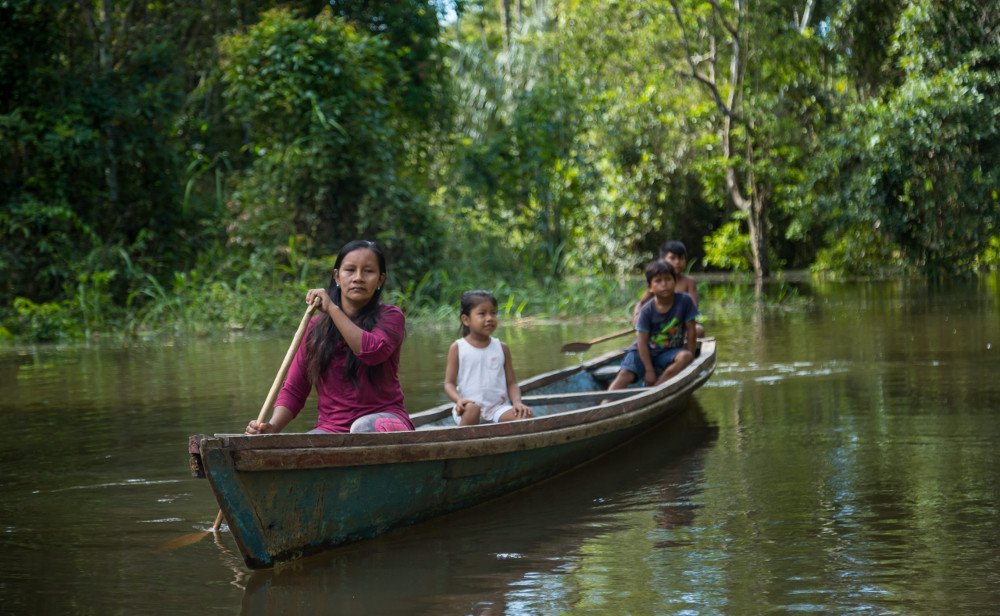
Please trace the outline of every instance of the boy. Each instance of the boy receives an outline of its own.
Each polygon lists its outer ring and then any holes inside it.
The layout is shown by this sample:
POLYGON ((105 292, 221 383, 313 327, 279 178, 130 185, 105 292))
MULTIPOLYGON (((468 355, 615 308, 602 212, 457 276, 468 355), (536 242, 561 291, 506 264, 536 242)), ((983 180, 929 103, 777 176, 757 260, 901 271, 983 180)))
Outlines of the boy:
MULTIPOLYGON (((682 292, 688 294, 697 307, 699 297, 694 279, 684 273, 687 266, 687 256, 686 247, 682 242, 675 240, 668 240, 660 247, 660 259, 670 264, 676 273, 677 281, 675 292, 682 292)), ((633 325, 637 322, 639 311, 652 297, 648 289, 635 307, 633 318, 633 325)), ((700 324, 696 324, 697 337, 703 337, 705 328, 700 324)))
POLYGON ((677 274, 670 264, 662 260, 656 260, 647 265, 645 272, 649 294, 653 298, 640 309, 636 325, 636 342, 629 349, 622 362, 620 370, 608 390, 624 388, 638 378, 642 378, 646 385, 657 385, 667 380, 691 363, 694 357, 697 342, 695 318, 700 314, 688 294, 676 292, 677 274), (664 371, 657 377, 659 370, 664 371))
POLYGON ((668 240, 661 246, 660 253, 660 258, 670 264, 674 269, 677 275, 677 283, 675 292, 683 292, 688 294, 696 306, 698 303, 698 295, 694 279, 685 274, 687 263, 687 254, 686 247, 682 242, 675 240, 668 240))

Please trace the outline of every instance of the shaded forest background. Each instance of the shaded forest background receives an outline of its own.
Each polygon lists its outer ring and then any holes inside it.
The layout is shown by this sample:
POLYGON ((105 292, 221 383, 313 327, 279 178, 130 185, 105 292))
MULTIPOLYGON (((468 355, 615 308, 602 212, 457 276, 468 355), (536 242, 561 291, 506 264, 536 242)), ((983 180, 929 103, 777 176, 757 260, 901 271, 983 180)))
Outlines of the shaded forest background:
POLYGON ((693 270, 729 270, 764 278, 793 267, 833 275, 959 275, 1000 266, 1000 3, 920 0, 488 0, 484 1, 372 0, 313 2, 224 1, 2 0, 0 18, 0 339, 57 340, 120 332, 271 328, 298 319, 302 290, 325 281, 338 247, 356 237, 380 240, 390 256, 392 300, 416 315, 452 314, 462 289, 492 287, 508 315, 574 315, 622 307, 639 290, 632 278, 666 238, 685 241, 693 270))

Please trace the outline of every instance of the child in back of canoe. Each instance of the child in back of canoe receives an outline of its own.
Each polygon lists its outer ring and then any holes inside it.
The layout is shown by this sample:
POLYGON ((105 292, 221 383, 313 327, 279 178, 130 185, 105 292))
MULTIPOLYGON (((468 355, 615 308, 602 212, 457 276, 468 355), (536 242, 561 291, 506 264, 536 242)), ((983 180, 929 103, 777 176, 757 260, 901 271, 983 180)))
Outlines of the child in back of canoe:
MULTIPOLYGON (((687 254, 686 247, 680 240, 667 240, 660 248, 660 259, 672 266, 676 274, 677 281, 674 292, 682 292, 687 294, 697 307, 699 300, 695 280, 685 273, 687 266, 687 254)), ((633 325, 637 322, 639 311, 652 298, 652 294, 647 290, 635 307, 633 318, 633 325)), ((696 326, 696 337, 704 337, 704 327, 698 322, 696 326)))
POLYGON ((523 404, 512 364, 511 354, 507 345, 492 336, 497 327, 497 300, 489 291, 476 290, 463 293, 460 306, 461 331, 463 336, 451 345, 447 359, 444 389, 449 398, 455 402, 453 414, 457 424, 462 426, 513 420, 533 416, 531 409, 523 404))
POLYGON ((641 378, 647 386, 657 385, 664 382, 690 364, 694 357, 696 346, 695 320, 700 314, 688 294, 676 292, 677 277, 674 268, 663 260, 656 260, 647 265, 645 273, 649 293, 653 298, 640 309, 636 325, 636 342, 631 346, 623 359, 620 370, 608 389, 620 389, 641 378))

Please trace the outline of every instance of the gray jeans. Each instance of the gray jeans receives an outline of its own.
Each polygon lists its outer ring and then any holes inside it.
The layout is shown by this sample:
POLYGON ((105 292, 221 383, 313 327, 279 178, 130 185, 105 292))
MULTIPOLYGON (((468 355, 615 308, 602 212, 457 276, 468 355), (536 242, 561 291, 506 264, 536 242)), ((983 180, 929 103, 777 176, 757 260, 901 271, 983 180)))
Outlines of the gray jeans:
MULTIPOLYGON (((379 419, 398 419, 396 414, 389 412, 381 412, 363 416, 355 420, 352 424, 350 430, 351 433, 372 432, 376 432, 376 421, 379 419)), ((313 429, 308 432, 310 434, 324 434, 328 432, 320 429, 313 429)))

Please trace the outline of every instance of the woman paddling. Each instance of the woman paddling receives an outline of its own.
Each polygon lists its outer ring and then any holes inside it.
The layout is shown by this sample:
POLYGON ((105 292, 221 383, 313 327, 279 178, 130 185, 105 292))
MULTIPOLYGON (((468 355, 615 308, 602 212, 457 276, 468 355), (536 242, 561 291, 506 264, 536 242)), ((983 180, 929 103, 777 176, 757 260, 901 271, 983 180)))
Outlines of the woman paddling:
POLYGON ((317 315, 309 324, 304 343, 297 350, 269 422, 250 421, 246 429, 247 434, 279 433, 301 410, 313 386, 318 390, 318 421, 311 433, 344 432, 384 432, 414 430, 404 406, 398 372, 401 348, 405 335, 405 317, 396 306, 379 303, 386 276, 385 256, 375 242, 356 240, 345 245, 337 256, 329 289, 312 289, 307 292, 306 303, 311 304, 318 299, 317 315))

